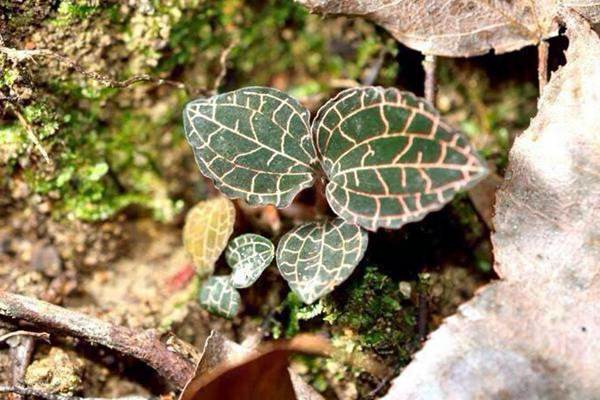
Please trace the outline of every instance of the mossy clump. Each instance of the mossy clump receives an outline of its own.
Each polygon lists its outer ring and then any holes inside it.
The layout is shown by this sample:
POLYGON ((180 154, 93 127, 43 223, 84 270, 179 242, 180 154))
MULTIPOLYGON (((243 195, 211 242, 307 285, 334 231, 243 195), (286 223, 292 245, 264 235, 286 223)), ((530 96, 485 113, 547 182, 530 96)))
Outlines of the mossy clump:
POLYGON ((349 329, 354 333, 357 343, 364 348, 368 349, 383 357, 389 357, 401 364, 406 364, 418 344, 416 332, 416 306, 411 297, 411 293, 400 290, 399 284, 380 271, 379 267, 370 265, 356 271, 350 281, 325 301, 325 315, 324 319, 332 324, 333 329, 342 332, 349 329))
POLYGON ((85 365, 83 361, 73 356, 59 348, 52 348, 47 356, 33 362, 27 369, 25 380, 27 386, 52 394, 57 394, 71 396, 83 389, 82 384, 82 377, 85 365))

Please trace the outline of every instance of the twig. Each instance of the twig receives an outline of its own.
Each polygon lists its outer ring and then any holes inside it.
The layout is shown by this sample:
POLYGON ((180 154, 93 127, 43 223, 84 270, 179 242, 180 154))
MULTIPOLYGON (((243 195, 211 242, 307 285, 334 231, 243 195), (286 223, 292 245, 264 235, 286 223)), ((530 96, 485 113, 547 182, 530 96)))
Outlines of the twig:
POLYGON ((3 342, 12 337, 19 336, 25 336, 36 337, 48 342, 49 340, 50 335, 46 332, 35 332, 20 330, 16 331, 10 332, 4 335, 0 336, 0 343, 3 342))
MULTIPOLYGON (((24 396, 32 396, 42 398, 46 400, 110 400, 108 399, 89 397, 67 396, 50 393, 37 389, 20 386, 12 386, 0 385, 0 393, 15 393, 24 396)), ((146 397, 140 396, 126 396, 111 400, 158 400, 160 397, 152 396, 146 397)))
POLYGON ((426 340, 427 334, 428 309, 427 296, 423 289, 420 289, 418 296, 418 334, 419 340, 422 344, 426 340))
POLYGON ((55 59, 72 68, 79 73, 108 87, 117 88, 124 88, 139 82, 150 82, 159 85, 169 85, 186 91, 186 93, 191 94, 206 92, 204 89, 197 89, 193 90, 183 83, 175 81, 158 78, 154 78, 146 74, 136 75, 124 80, 116 80, 111 78, 106 75, 93 71, 89 71, 76 62, 67 57, 48 49, 21 50, 0 46, 0 53, 4 53, 7 57, 17 63, 20 63, 27 60, 31 60, 37 57, 46 57, 55 59))
MULTIPOLYGON (((11 362, 11 385, 18 386, 22 385, 29 365, 32 359, 35 348, 35 339, 31 336, 20 336, 18 339, 18 343, 10 343, 9 355, 11 362)), ((8 396, 13 400, 23 400, 24 396, 14 393, 8 396)))
POLYGON ((543 40, 537 45, 538 53, 538 76, 539 92, 541 93, 543 89, 547 83, 548 79, 548 70, 547 72, 548 65, 548 61, 549 43, 543 40))
POLYGON ((41 154, 47 163, 51 165, 52 163, 45 149, 44 149, 31 126, 21 113, 14 107, 12 107, 13 112, 17 117, 19 121, 23 127, 26 131, 30 139, 41 154))
POLYGON ((0 316, 29 322, 46 331, 73 336, 94 344, 98 344, 141 360, 153 368, 177 388, 182 388, 194 373, 194 367, 193 363, 180 354, 173 351, 160 340, 160 336, 155 330, 138 331, 128 328, 111 324, 96 318, 92 317, 38 300, 6 292, 0 290, 0 316))
POLYGON ((377 57, 372 63, 365 71, 361 80, 361 84, 365 86, 370 86, 374 84, 376 80, 383 65, 386 53, 385 49, 382 49, 379 53, 377 57))
POLYGON ((229 55, 232 50, 238 43, 238 38, 234 38, 230 43, 221 53, 219 59, 219 68, 220 66, 219 72, 213 83, 212 87, 209 94, 214 94, 218 93, 218 89, 226 75, 227 71, 227 59, 229 55))
POLYGON ((436 75, 437 57, 432 55, 425 55, 424 59, 422 63, 425 72, 424 91, 425 99, 435 106, 436 80, 436 75))

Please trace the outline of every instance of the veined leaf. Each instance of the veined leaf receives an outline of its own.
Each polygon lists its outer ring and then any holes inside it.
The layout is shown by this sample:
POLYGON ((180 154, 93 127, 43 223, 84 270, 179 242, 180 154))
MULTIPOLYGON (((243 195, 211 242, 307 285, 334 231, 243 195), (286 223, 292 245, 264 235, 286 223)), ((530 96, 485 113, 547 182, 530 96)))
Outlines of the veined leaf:
POLYGON ((334 211, 347 221, 358 224, 367 229, 374 231, 379 227, 398 228, 406 223, 420 220, 427 214, 442 207, 459 191, 473 185, 487 173, 484 163, 461 134, 454 130, 441 119, 437 111, 427 102, 407 92, 377 87, 364 87, 345 90, 324 105, 319 111, 313 125, 313 132, 323 168, 330 181, 326 189, 327 198, 334 211))
POLYGON ((208 98, 199 98, 187 104, 184 111, 184 126, 187 139, 193 149, 198 166, 203 174, 214 181, 215 185, 230 198, 242 198, 254 205, 273 204, 278 207, 286 207, 300 190, 312 185, 315 177, 314 167, 317 161, 309 127, 309 113, 295 99, 280 91, 271 88, 249 87, 208 98))
POLYGON ((362 258, 367 247, 368 239, 368 234, 358 226, 347 223, 340 217, 332 221, 306 224, 292 230, 283 236, 277 248, 277 264, 281 274, 302 301, 309 304, 328 293, 350 276, 357 264, 362 258))
POLYGON ((227 262, 233 270, 231 277, 231 283, 236 288, 246 288, 250 286, 259 278, 262 273, 270 264, 274 257, 274 247, 271 241, 257 234, 246 234, 237 237, 230 242, 226 250, 225 255, 227 262))
POLYGON ((231 318, 237 314, 241 300, 239 292, 231 285, 231 281, 229 276, 212 276, 205 281, 200 290, 199 299, 200 304, 212 313, 220 315, 224 317, 231 318))
MULTIPOLYGON (((557 23, 552 19, 556 15, 558 0, 487 0, 483 1, 467 0, 325 0, 297 0, 313 12, 325 15, 332 14, 364 17, 388 30, 396 39, 409 47, 426 54, 453 57, 468 57, 486 53, 493 49, 496 54, 517 50, 528 45, 536 45, 543 39, 558 34, 557 23)), ((596 0, 570 0, 580 6, 596 0)))
POLYGON ((184 246, 187 251, 191 255, 197 271, 199 275, 204 276, 211 275, 214 271, 215 263, 224 250, 233 231, 235 220, 235 209, 232 202, 224 197, 219 197, 212 199, 202 201, 195 205, 187 214, 183 232, 183 238, 184 246))

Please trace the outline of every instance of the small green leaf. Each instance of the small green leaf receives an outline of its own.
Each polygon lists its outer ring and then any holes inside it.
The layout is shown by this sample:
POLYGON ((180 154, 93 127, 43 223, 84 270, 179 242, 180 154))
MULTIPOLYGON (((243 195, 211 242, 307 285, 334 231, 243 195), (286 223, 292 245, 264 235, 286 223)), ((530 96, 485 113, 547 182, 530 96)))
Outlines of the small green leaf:
POLYGON ((345 90, 328 102, 320 109, 312 126, 313 132, 323 168, 329 180, 326 190, 328 202, 336 213, 346 220, 373 231, 380 227, 398 228, 407 223, 420 220, 427 214, 442 207, 459 191, 470 187, 486 175, 487 170, 483 161, 460 133, 452 129, 429 103, 407 92, 401 92, 394 88, 364 87, 345 90))
POLYGON ((362 258, 367 247, 368 239, 368 234, 358 226, 350 224, 339 217, 332 221, 306 224, 292 230, 283 236, 277 248, 277 264, 281 274, 293 290, 304 303, 310 304, 319 298, 330 292, 338 285, 350 276, 357 264, 362 258))
POLYGON ((200 289, 199 300, 200 304, 210 312, 220 315, 227 318, 233 318, 237 313, 241 302, 240 293, 231 285, 230 276, 212 276, 205 281, 200 289))
POLYGON ((259 278, 262 273, 270 264, 274 257, 274 247, 270 240, 256 234, 246 234, 237 237, 230 242, 226 250, 225 255, 227 262, 233 270, 231 277, 232 286, 236 288, 246 288, 250 286, 259 278))
POLYGON ((187 103, 184 112, 184 126, 187 139, 193 149, 198 166, 203 174, 214 181, 215 185, 230 198, 242 198, 254 205, 273 204, 278 207, 286 207, 302 189, 311 186, 315 178, 316 155, 310 132, 308 111, 289 95, 271 88, 250 87, 207 98, 200 98, 187 103))

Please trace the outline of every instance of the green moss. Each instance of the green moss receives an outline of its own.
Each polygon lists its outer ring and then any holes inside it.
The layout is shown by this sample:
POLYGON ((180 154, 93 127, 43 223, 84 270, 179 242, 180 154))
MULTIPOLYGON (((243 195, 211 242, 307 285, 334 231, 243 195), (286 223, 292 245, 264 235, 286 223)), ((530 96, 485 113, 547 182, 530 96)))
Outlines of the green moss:
POLYGON ((87 0, 62 0, 59 4, 56 17, 53 21, 53 24, 58 27, 64 26, 69 24, 72 22, 90 17, 101 10, 100 6, 94 4, 95 2, 87 0))
POLYGON ((363 269, 355 272, 350 282, 325 300, 326 316, 323 318, 339 330, 350 329, 357 334, 357 344, 381 354, 394 354, 394 358, 402 363, 408 362, 415 347, 415 305, 408 299, 403 297, 397 284, 388 276, 380 272, 376 266, 368 266, 363 269))

